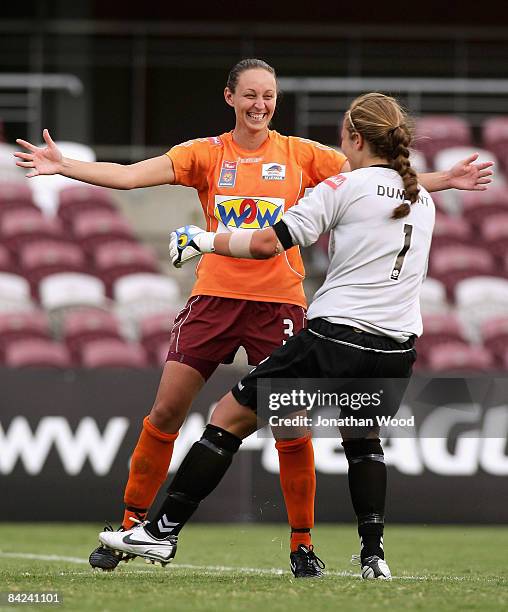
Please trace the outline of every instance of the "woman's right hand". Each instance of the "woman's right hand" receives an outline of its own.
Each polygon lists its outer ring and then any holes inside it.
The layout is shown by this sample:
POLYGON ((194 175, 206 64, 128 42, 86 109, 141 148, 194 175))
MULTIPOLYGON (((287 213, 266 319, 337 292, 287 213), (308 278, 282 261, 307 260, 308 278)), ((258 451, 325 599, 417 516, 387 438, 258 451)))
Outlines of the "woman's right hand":
POLYGON ((44 128, 43 137, 47 147, 38 147, 22 139, 17 139, 16 142, 24 147, 29 152, 15 152, 13 155, 23 161, 16 161, 16 165, 21 167, 30 169, 26 176, 28 178, 40 175, 51 175, 60 173, 62 169, 63 156, 51 137, 48 130, 44 128))
POLYGON ((169 246, 170 257, 174 267, 179 268, 185 263, 190 260, 205 253, 211 253, 215 250, 214 245, 215 233, 206 231, 194 225, 185 225, 171 232, 169 246))

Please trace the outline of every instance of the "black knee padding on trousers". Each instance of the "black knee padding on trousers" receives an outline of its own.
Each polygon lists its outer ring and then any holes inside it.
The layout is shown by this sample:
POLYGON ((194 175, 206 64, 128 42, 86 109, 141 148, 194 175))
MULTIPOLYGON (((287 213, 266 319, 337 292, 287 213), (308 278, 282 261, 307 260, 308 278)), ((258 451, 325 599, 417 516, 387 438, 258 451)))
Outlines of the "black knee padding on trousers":
POLYGON ((384 456, 383 450, 379 439, 372 439, 362 438, 358 439, 346 440, 342 442, 346 457, 349 463, 356 462, 361 459, 366 460, 378 460, 384 456))
POLYGON ((242 441, 236 436, 218 427, 208 424, 201 439, 193 445, 180 466, 168 489, 168 494, 177 493, 187 498, 190 503, 198 503, 214 490, 231 464, 233 456, 240 446, 242 441))
POLYGON ((208 424, 202 438, 191 447, 170 484, 168 494, 155 519, 147 526, 147 530, 156 538, 165 538, 169 532, 174 536, 178 534, 185 524, 189 520, 201 501, 211 493, 219 483, 230 465, 234 454, 241 445, 241 439, 218 427, 208 424))
POLYGON ((209 424, 206 427, 201 439, 199 443, 203 443, 205 440, 213 444, 218 449, 228 452, 232 454, 236 453, 242 443, 242 440, 233 434, 217 426, 209 424))

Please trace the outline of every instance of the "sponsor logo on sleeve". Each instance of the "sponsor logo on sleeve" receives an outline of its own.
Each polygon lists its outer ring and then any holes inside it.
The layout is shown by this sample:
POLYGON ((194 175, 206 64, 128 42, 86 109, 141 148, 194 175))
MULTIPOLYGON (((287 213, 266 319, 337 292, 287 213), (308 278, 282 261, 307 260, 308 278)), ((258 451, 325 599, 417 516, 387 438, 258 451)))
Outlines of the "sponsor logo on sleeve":
POLYGON ((196 144, 201 143, 205 143, 209 142, 213 144, 222 146, 222 142, 220 137, 208 137, 206 138, 198 138, 190 140, 180 143, 174 146, 185 147, 190 147, 196 144))
POLYGON ((214 215, 219 222, 218 232, 231 231, 237 229, 261 229, 272 226, 279 221, 284 212, 284 199, 267 197, 260 198, 254 197, 233 197, 215 195, 215 204, 214 215))
POLYGON ((218 185, 220 187, 234 187, 236 180, 237 166, 237 162, 223 160, 218 185))
POLYGON ((339 174, 339 175, 332 176, 322 181, 334 190, 338 188, 346 181, 346 177, 343 175, 339 174))
POLYGON ((212 144, 215 145, 222 146, 222 141, 220 137, 216 136, 212 137, 208 137, 206 140, 212 144))
POLYGON ((286 166, 278 163, 268 163, 266 164, 262 164, 262 179, 267 180, 275 180, 279 181, 285 179, 286 166))
POLYGON ((196 143, 199 142, 199 139, 192 139, 178 144, 174 146, 185 147, 190 147, 196 143))

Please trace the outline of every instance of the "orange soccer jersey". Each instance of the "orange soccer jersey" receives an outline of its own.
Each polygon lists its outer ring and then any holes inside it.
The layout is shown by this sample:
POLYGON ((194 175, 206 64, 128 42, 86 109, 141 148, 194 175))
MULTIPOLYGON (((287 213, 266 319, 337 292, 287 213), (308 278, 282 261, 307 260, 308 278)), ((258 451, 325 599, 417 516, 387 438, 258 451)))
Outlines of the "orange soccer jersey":
MULTIPOLYGON (((339 173, 345 161, 345 157, 331 148, 306 139, 283 136, 271 130, 267 139, 259 149, 254 151, 243 150, 234 142, 231 132, 215 137, 192 140, 176 146, 167 153, 173 162, 176 184, 197 188, 209 231, 226 232, 246 228, 261 229, 273 225, 282 218, 284 211, 297 203, 307 188, 311 188, 326 178, 339 173)), ((302 285, 304 269, 298 246, 294 247, 274 258, 267 260, 234 259, 214 254, 204 254, 197 268, 197 279, 191 295, 205 295, 259 301, 287 303, 307 306, 302 285)))

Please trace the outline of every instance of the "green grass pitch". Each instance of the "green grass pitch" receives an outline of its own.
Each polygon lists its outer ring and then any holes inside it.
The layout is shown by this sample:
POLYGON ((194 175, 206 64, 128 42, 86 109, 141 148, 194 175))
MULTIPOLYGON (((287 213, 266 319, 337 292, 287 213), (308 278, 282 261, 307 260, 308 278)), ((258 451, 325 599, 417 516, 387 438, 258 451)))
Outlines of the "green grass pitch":
POLYGON ((190 525, 182 532, 176 561, 164 569, 146 564, 138 559, 127 564, 122 563, 114 573, 93 572, 87 564, 88 555, 95 544, 100 526, 76 524, 5 524, 0 524, 0 591, 58 591, 63 597, 63 604, 57 606, 0 604, 1 612, 19 609, 51 609, 77 611, 95 611, 150 612, 159 610, 182 611, 253 611, 272 612, 308 609, 313 611, 422 610, 441 612, 452 610, 508 610, 508 529, 498 527, 388 526, 385 535, 386 556, 395 579, 391 582, 361 581, 357 568, 350 564, 351 553, 359 553, 355 528, 351 525, 320 525, 314 531, 315 552, 326 562, 327 577, 319 580, 295 580, 289 572, 287 527, 283 525, 190 525))

